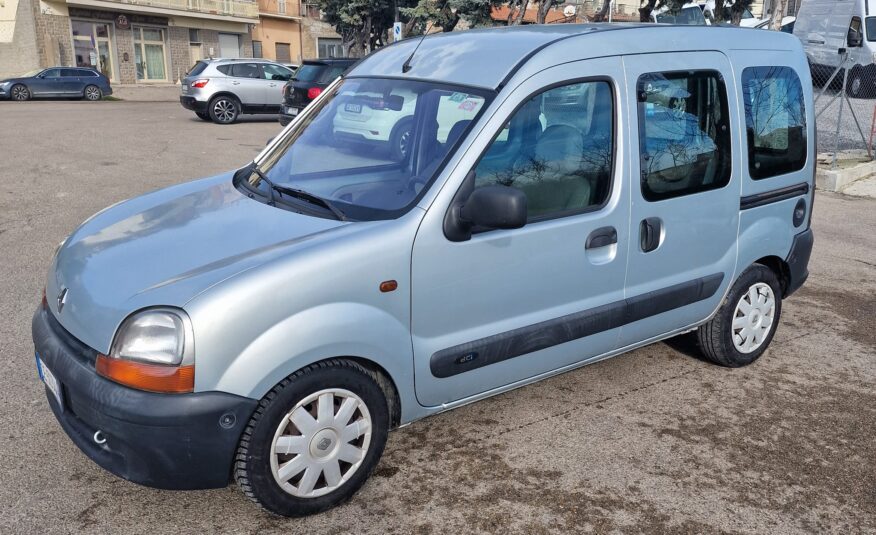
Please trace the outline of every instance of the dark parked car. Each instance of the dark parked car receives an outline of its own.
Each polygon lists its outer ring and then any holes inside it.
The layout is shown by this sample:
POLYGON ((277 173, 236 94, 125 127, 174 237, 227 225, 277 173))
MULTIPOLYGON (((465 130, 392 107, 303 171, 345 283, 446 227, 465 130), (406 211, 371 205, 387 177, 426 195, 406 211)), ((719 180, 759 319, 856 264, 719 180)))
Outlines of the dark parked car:
POLYGON ((44 97, 75 97, 93 101, 100 100, 103 96, 112 95, 112 90, 109 79, 103 74, 92 68, 70 67, 52 67, 33 71, 19 77, 0 80, 0 99, 9 99, 21 101, 44 97))
POLYGON ((344 72, 358 60, 354 58, 331 58, 328 59, 305 60, 297 70, 292 80, 287 83, 283 91, 284 100, 279 119, 281 124, 285 126, 294 119, 302 109, 321 93, 325 87, 344 72))

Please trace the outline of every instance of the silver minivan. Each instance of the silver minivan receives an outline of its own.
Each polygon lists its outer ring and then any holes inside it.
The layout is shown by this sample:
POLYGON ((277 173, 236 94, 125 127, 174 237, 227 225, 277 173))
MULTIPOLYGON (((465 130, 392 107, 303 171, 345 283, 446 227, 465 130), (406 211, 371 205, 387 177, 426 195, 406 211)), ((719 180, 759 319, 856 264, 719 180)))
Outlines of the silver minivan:
POLYGON ((778 327, 784 300, 805 282, 813 238, 810 225, 815 157, 812 86, 801 43, 789 34, 733 28, 697 28, 654 25, 552 25, 454 32, 405 41, 375 52, 331 85, 251 162, 233 172, 174 186, 117 204, 89 218, 60 245, 51 263, 44 298, 32 321, 36 360, 52 411, 73 442, 99 465, 126 479, 162 489, 222 488, 232 480, 253 500, 273 513, 292 516, 319 512, 350 498, 376 467, 392 428, 664 339, 690 332, 708 360, 727 367, 749 365, 766 351, 778 327), (337 115, 406 119, 405 113, 366 114, 366 110, 412 110, 408 151, 384 151, 332 135, 337 115))

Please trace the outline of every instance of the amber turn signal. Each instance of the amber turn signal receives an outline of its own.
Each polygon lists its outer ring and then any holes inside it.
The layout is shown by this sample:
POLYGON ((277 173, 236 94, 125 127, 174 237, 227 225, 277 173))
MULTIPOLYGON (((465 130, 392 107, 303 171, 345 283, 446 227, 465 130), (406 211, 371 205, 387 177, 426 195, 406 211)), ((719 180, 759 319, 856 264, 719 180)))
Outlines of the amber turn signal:
POLYGON ((384 293, 393 291, 397 289, 398 285, 397 280, 387 280, 389 281, 384 281, 380 283, 379 287, 380 291, 384 293))
POLYGON ((141 390, 164 393, 185 393, 193 391, 194 383, 194 365, 182 366, 173 366, 150 364, 109 357, 99 353, 96 362, 96 370, 99 375, 124 385, 141 390))

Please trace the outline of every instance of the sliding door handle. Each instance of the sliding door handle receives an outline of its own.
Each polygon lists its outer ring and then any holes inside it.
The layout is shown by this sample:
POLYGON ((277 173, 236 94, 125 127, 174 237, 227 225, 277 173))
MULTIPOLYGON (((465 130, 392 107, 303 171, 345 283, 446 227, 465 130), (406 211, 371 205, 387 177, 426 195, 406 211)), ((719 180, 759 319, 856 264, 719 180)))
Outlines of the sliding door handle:
POLYGON ((593 249, 603 247, 617 243, 618 238, 616 228, 609 226, 599 228, 591 232, 586 241, 585 246, 586 249, 593 249))
POLYGON ((660 245, 663 229, 662 220, 657 217, 651 217, 643 220, 640 224, 640 247, 643 252, 649 252, 654 250, 660 245))

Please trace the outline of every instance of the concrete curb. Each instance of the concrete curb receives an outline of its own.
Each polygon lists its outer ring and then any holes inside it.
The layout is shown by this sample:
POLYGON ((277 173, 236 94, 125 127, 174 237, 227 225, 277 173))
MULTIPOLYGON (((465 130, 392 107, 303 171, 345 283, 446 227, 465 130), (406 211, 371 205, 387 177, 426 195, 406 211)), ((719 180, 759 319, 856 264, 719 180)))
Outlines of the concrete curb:
POLYGON ((124 84, 113 84, 113 96, 126 101, 137 102, 179 102, 180 86, 173 84, 148 85, 144 84, 132 85, 124 84))
POLYGON ((816 171, 816 187, 825 191, 840 192, 849 185, 855 181, 867 178, 876 174, 876 161, 865 162, 849 167, 833 169, 827 169, 818 167, 816 171))

